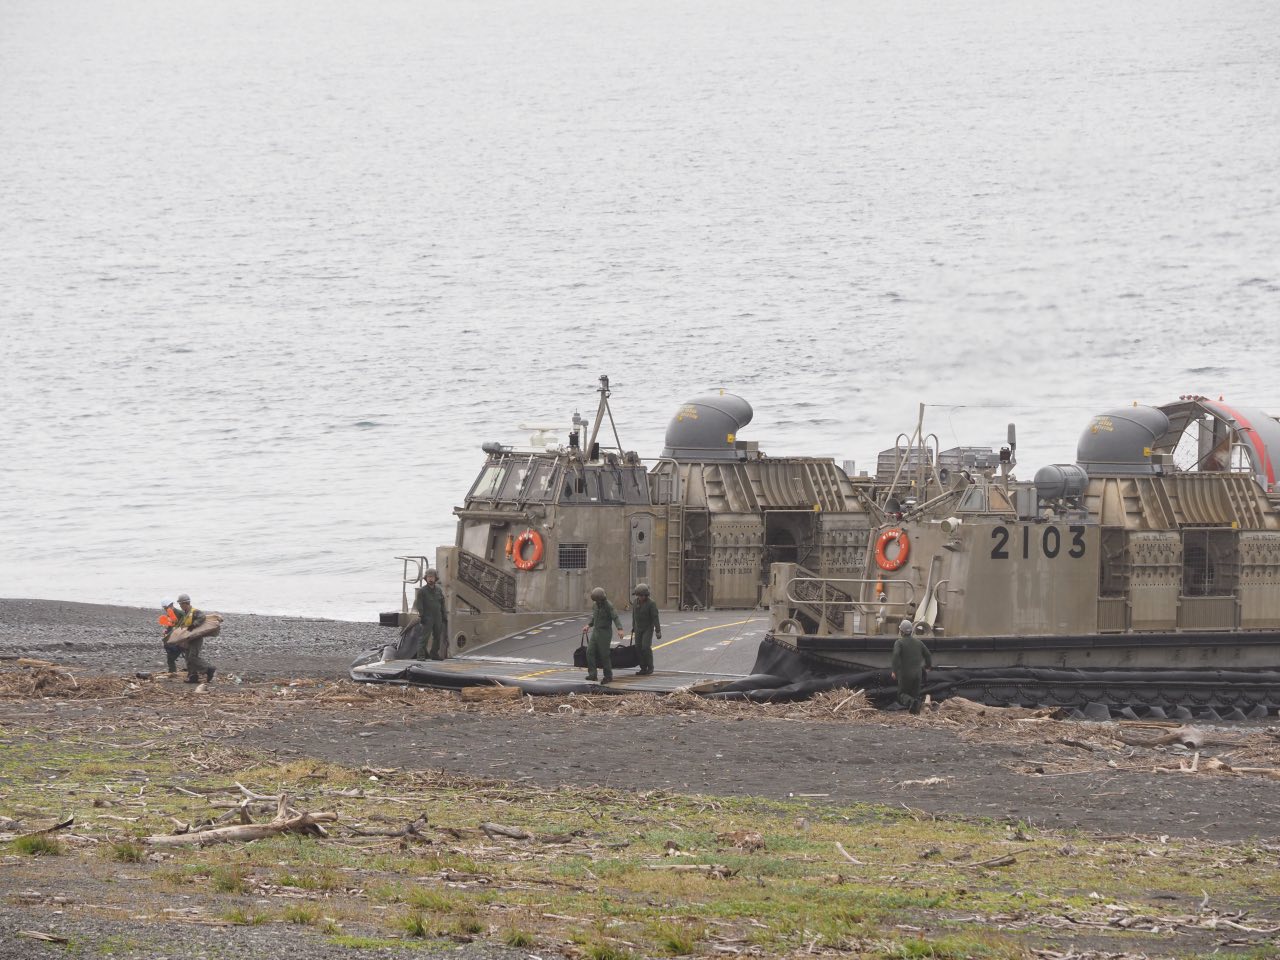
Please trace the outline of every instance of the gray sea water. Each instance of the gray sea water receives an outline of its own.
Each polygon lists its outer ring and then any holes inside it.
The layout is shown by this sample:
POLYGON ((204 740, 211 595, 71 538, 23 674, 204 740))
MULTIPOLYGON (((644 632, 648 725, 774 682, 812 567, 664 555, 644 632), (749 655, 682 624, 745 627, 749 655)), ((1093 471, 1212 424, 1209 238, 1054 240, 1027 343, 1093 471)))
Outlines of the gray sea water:
POLYGON ((209 609, 367 618, 399 604, 397 555, 452 540, 452 517, 481 461, 481 441, 526 442, 521 424, 561 424, 594 410, 596 376, 609 373, 622 442, 652 457, 679 402, 717 386, 750 399, 757 418, 741 435, 773 453, 830 455, 864 464, 914 425, 918 403, 943 444, 998 446, 1014 420, 1024 472, 1070 459, 1090 413, 1197 392, 1280 412, 1280 8, 1272 1, 999 0, 954 5, 894 0, 683 2, 233 0, 168 4, 146 0, 3 0, 0 16, 0 595, 155 605, 184 590, 209 609))

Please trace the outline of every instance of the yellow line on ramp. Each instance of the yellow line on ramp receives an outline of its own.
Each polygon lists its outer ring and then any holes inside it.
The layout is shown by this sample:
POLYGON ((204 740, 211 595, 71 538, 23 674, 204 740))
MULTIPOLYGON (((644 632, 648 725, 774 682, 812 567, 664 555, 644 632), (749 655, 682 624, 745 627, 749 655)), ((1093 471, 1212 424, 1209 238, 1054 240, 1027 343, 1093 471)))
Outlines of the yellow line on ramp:
POLYGON ((722 629, 726 627, 739 626, 752 622, 754 618, 749 618, 746 620, 719 624, 708 626, 654 646, 653 649, 658 650, 670 645, 712 630, 722 629))

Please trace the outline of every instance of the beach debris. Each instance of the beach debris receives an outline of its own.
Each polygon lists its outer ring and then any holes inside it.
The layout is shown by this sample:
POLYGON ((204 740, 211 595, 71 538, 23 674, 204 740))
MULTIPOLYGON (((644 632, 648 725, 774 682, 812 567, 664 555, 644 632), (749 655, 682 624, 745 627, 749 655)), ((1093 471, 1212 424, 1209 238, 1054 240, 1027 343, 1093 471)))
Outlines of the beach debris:
POLYGON ((835 841, 835 845, 839 853, 849 862, 858 865, 865 865, 863 861, 857 859, 850 854, 849 853, 840 841, 835 841))
POLYGON ((752 852, 765 849, 765 842, 763 836, 756 831, 742 830, 736 830, 717 834, 717 840, 720 844, 752 852))
POLYGON ((43 941, 60 944, 66 944, 70 942, 68 938, 60 935, 51 934, 39 931, 19 930, 15 932, 17 936, 43 941))
POLYGON ((485 701, 506 699, 511 700, 518 700, 524 695, 519 687, 498 685, 478 685, 460 688, 459 695, 463 700, 472 701, 485 701))
POLYGON ((478 827, 491 839, 499 836, 517 840, 528 840, 533 839, 534 835, 528 831, 517 827, 507 826, 491 822, 482 822, 478 827))
POLYGON ((647 864, 646 868, 652 870, 659 870, 694 873, 705 873, 710 879, 728 879, 735 875, 738 871, 721 864, 647 864))
POLYGON ((1189 749, 1199 749, 1205 745, 1206 739, 1204 730, 1194 726, 1185 725, 1152 738, 1137 736, 1125 730, 1137 727, 1146 727, 1146 724, 1136 724, 1114 731, 1111 736, 1127 745, 1151 748, 1179 744, 1189 749))
POLYGON ((946 784, 953 778, 948 777, 932 776, 924 779, 909 779, 898 782, 895 786, 896 789, 902 790, 909 787, 932 786, 946 784))
MULTIPOLYGON (((337 814, 330 812, 311 813, 292 810, 288 805, 287 797, 280 795, 275 818, 267 823, 243 823, 238 825, 221 827, 195 828, 174 834, 146 837, 145 842, 154 846, 204 846, 222 842, 240 841, 245 842, 286 833, 294 833, 324 837, 328 835, 321 823, 337 821, 337 814)), ((249 796, 244 802, 249 803, 249 796)))

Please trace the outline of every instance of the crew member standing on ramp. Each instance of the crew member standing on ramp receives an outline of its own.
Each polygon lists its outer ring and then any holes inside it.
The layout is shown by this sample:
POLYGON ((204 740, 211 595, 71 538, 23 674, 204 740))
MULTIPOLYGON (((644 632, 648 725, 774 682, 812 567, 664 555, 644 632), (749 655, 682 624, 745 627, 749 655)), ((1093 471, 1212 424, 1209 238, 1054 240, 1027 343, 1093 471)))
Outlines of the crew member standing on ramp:
POLYGON ((417 655, 419 659, 426 659, 429 651, 430 659, 437 660, 445 659, 442 646, 447 624, 444 593, 438 583, 438 571, 431 567, 426 572, 424 585, 418 589, 413 606, 418 613, 423 630, 421 645, 417 655))
POLYGON ((905 618, 899 625, 899 636, 895 642, 892 653, 892 676, 897 680, 898 692, 897 701, 908 708, 911 714, 918 714, 923 706, 920 694, 925 669, 932 666, 931 654, 927 646, 915 635, 913 622, 905 618))
POLYGON ((651 598, 649 585, 640 583, 635 586, 633 593, 635 600, 632 611, 632 629, 633 641, 637 648, 638 666, 637 675, 648 675, 654 672, 653 650, 652 645, 654 637, 661 639, 661 630, 658 606, 651 598))
POLYGON ((587 647, 588 680, 597 681, 597 663, 603 670, 603 684, 612 682, 611 644, 612 634, 610 630, 610 622, 615 625, 620 641, 624 635, 620 618, 608 600, 604 589, 598 586, 592 589, 590 596, 594 603, 592 614, 589 623, 590 635, 587 647))

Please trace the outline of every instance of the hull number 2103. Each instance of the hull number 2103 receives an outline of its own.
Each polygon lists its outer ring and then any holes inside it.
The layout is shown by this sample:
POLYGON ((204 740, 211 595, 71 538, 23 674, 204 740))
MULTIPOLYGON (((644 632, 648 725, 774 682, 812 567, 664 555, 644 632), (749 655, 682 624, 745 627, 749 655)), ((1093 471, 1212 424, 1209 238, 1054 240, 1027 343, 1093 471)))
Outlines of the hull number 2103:
POLYGON ((1069 526, 1065 534, 1058 527, 1050 525, 1040 526, 1023 525, 1012 530, 1002 524, 993 528, 991 532, 992 542, 991 559, 996 560, 1007 560, 1011 557, 1010 548, 1017 552, 1019 544, 1010 542, 1020 539, 1021 559, 1030 559, 1033 549, 1048 559, 1057 558, 1065 550, 1066 556, 1076 559, 1084 556, 1086 551, 1084 539, 1085 527, 1076 525, 1069 526), (1021 533, 1020 538, 1015 535, 1018 529, 1021 533), (1033 535, 1033 530, 1038 531, 1038 535, 1033 535))

